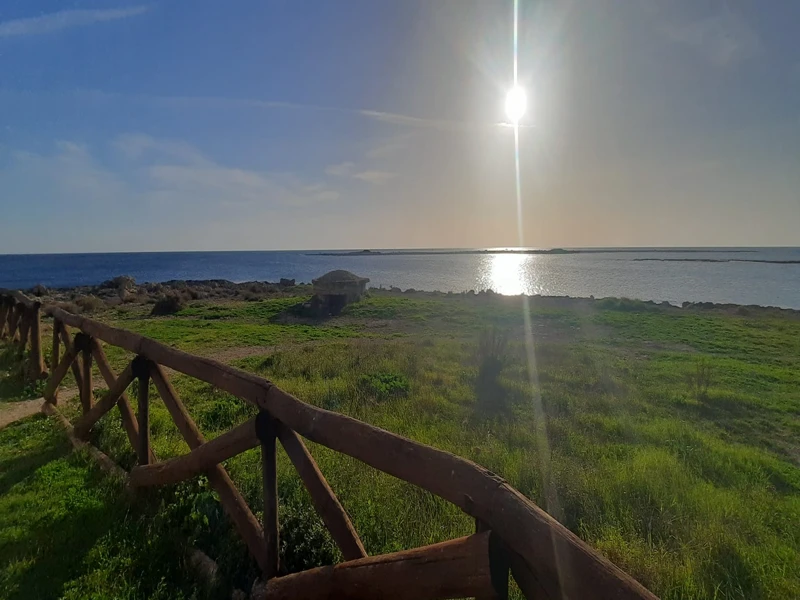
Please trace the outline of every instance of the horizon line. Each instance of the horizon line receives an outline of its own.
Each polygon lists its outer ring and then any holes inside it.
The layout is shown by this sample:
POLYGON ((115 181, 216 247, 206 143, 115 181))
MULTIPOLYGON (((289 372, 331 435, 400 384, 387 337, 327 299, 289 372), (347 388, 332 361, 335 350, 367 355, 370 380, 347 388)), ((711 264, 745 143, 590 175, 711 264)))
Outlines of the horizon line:
POLYGON ((277 249, 263 249, 259 250, 247 249, 199 250, 154 250, 90 251, 1 253, 0 256, 58 256, 81 255, 122 254, 181 254, 222 253, 316 253, 324 252, 341 253, 363 252, 367 250, 371 252, 393 252, 398 253, 428 251, 432 253, 454 251, 521 251, 547 251, 558 250, 581 251, 604 250, 608 251, 663 250, 730 250, 745 249, 749 250, 766 249, 800 249, 800 245, 793 246, 779 245, 712 246, 708 245, 680 246, 553 246, 549 247, 527 246, 484 246, 462 247, 421 247, 379 248, 375 247, 331 248, 277 249))

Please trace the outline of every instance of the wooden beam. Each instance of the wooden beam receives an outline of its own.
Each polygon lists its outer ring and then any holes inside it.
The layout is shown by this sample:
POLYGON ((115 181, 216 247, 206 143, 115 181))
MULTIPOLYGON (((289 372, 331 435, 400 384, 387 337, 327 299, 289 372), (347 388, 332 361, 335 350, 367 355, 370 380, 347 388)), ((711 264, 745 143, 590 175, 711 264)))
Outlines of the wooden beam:
MULTIPOLYGON (((507 600, 509 589, 509 567, 507 554, 507 550, 497 536, 498 535, 490 535, 489 546, 489 551, 492 586, 493 590, 492 593, 485 596, 476 597, 476 600, 507 600)), ((488 525, 479 519, 475 519, 476 533, 483 533, 491 531, 488 525)))
POLYGON ((101 418, 116 405, 121 395, 134 379, 133 370, 132 365, 129 364, 117 380, 113 382, 105 396, 77 421, 74 427, 75 435, 81 439, 86 439, 91 429, 96 423, 101 418))
MULTIPOLYGON (((133 411, 127 394, 123 392, 118 399, 117 405, 120 410, 123 425, 132 447, 135 452, 137 451, 139 439, 139 431, 137 419, 133 411)), ((96 339, 92 338, 92 354, 99 371, 109 389, 114 385, 117 377, 110 365, 101 345, 96 339)), ((155 462, 156 458, 151 448, 150 458, 150 462, 155 462)))
POLYGON ((60 339, 59 322, 54 320, 52 334, 52 345, 50 367, 51 372, 55 369, 59 362, 60 358, 60 339))
POLYGON ((30 308, 34 305, 36 301, 28 297, 24 294, 18 290, 14 290, 9 293, 13 297, 16 302, 26 307, 30 308))
POLYGON ((256 418, 256 433, 261 444, 262 464, 263 496, 263 526, 267 563, 267 568, 264 572, 264 578, 268 580, 277 576, 279 569, 279 533, 277 483, 277 464, 276 443, 277 433, 274 419, 265 411, 261 411, 256 418))
POLYGON ((61 361, 54 370, 43 392, 43 396, 46 401, 52 404, 57 404, 57 398, 56 391, 76 357, 74 348, 66 351, 61 361))
POLYGON ((10 327, 10 337, 15 342, 19 342, 21 338, 21 330, 20 332, 21 321, 23 317, 24 307, 22 304, 16 303, 13 308, 9 323, 10 327))
POLYGON ((22 304, 19 304, 20 315, 18 327, 19 327, 19 338, 20 344, 19 349, 20 353, 24 355, 24 353, 28 344, 30 331, 30 309, 22 304))
POLYGON ((75 339, 75 348, 81 352, 82 360, 82 369, 81 378, 80 397, 83 413, 86 414, 91 410, 93 403, 92 361, 91 348, 91 339, 85 333, 78 333, 75 339))
POLYGON ((130 473, 130 483, 132 487, 141 487, 176 483, 197 475, 230 458, 259 445, 255 430, 255 418, 252 418, 225 433, 205 443, 188 453, 162 462, 157 462, 144 466, 134 466, 130 473))
POLYGON ((491 575, 489 560, 489 532, 419 548, 345 562, 334 566, 321 567, 274 579, 254 588, 251 598, 255 600, 286 600, 300 598, 304 600, 327 600, 331 598, 345 598, 349 600, 396 599, 434 600, 452 598, 484 597, 492 593, 491 575))
POLYGON ((133 370, 138 380, 138 408, 139 440, 137 446, 137 452, 138 460, 140 465, 148 465, 151 452, 149 405, 149 388, 150 372, 149 362, 144 357, 138 356, 134 361, 133 370))
POLYGON ((595 599, 612 597, 621 600, 656 599, 653 594, 496 475, 474 463, 451 454, 410 440, 351 418, 306 404, 261 378, 207 358, 200 358, 132 333, 51 307, 47 313, 96 337, 218 387, 263 408, 291 429, 311 440, 358 459, 378 469, 429 491, 451 502, 472 516, 483 519, 531 569, 547 593, 554 597, 595 599))
POLYGON ((0 339, 5 339, 6 335, 6 331, 7 321, 8 314, 10 301, 9 297, 3 296, 0 299, 0 339))
POLYGON ((36 380, 46 378, 47 374, 45 367, 42 351, 41 336, 41 303, 37 301, 33 305, 29 310, 30 330, 30 344, 29 367, 29 372, 31 379, 36 380))
POLYGON ((353 560, 365 558, 367 554, 361 541, 346 512, 333 492, 314 459, 298 435, 276 420, 278 437, 309 493, 316 510, 324 522, 334 541, 340 549, 345 560, 353 560))
MULTIPOLYGON (((223 467, 217 464, 206 473, 210 483, 220 497, 220 501, 245 542, 250 552, 263 572, 267 572, 268 564, 264 535, 260 525, 223 467)), ((150 371, 152 380, 179 430, 191 449, 201 446, 205 440, 175 392, 160 365, 153 364, 150 371)))
MULTIPOLYGON (((76 359, 71 366, 72 373, 79 392, 79 397, 82 393, 82 370, 80 357, 78 352, 75 352, 76 359)), ((74 351, 74 344, 72 339, 66 326, 63 322, 59 321, 59 331, 61 336, 61 340, 64 345, 66 350, 71 352, 74 351)))

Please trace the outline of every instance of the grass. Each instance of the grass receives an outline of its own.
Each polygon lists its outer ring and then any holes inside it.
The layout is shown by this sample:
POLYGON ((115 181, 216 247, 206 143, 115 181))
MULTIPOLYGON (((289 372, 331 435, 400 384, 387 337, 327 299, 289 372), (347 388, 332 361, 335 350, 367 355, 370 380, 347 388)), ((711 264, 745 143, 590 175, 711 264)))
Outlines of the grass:
MULTIPOLYGON (((471 459, 495 471, 663 598, 735 599, 800 597, 800 318, 791 314, 667 308, 628 300, 574 301, 457 295, 375 293, 336 318, 312 324, 287 318, 286 311, 300 299, 191 304, 173 317, 150 317, 143 307, 105 313, 98 317, 190 351, 215 356, 269 379, 309 403, 340 412, 471 459), (492 394, 503 404, 500 411, 486 410, 491 397, 481 397, 481 333, 492 328, 507 339, 492 375, 492 394), (527 353, 523 310, 530 311, 535 354, 527 353)), ((0 566, 0 598, 24 597, 187 597, 199 593, 181 567, 187 543, 200 547, 219 562, 225 588, 249 588, 256 571, 203 479, 154 491, 145 498, 129 501, 79 454, 68 454, 49 421, 36 417, 0 431, 0 566), (54 527, 48 513, 84 515, 90 526, 54 527), (51 557, 78 530, 81 541, 60 559, 51 557), (69 496, 78 510, 59 509, 69 496)), ((312 443, 309 447, 350 515, 370 555, 468 535, 475 524, 447 502, 312 443)), ((287 458, 278 456, 283 563, 292 571, 340 558, 287 458)), ((205 435, 210 439, 253 415, 255 409, 208 385, 177 374, 172 381, 205 435)), ((252 450, 228 461, 226 467, 255 512, 261 505, 260 454, 252 450)), ((151 411, 153 445, 160 459, 188 451, 162 403, 154 402, 151 411)), ((136 461, 114 413, 95 430, 93 441, 127 469, 136 461)), ((130 357, 109 348, 109 356, 118 368, 130 357)))

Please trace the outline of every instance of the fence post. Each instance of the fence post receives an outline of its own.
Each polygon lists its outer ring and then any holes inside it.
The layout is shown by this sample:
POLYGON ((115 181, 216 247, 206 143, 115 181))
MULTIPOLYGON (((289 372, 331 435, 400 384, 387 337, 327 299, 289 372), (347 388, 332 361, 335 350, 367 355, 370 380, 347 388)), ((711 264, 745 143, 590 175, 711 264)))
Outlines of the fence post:
POLYGON ((47 376, 42 353, 41 336, 41 303, 37 301, 29 310, 31 351, 30 349, 30 361, 29 370, 31 379, 36 380, 41 379, 47 376))
POLYGON ((9 311, 9 335, 11 342, 19 342, 18 327, 21 316, 22 305, 17 303, 12 299, 12 305, 9 311))
POLYGON ((82 357, 82 371, 80 374, 81 383, 80 390, 80 397, 83 413, 86 414, 91 408, 93 403, 92 396, 92 368, 91 337, 81 332, 75 335, 74 347, 76 351, 81 353, 82 357))
POLYGON ((151 444, 149 422, 149 390, 150 368, 148 361, 142 356, 137 356, 132 363, 134 377, 138 378, 138 417, 137 415, 139 438, 137 448, 138 461, 140 465, 146 465, 150 464, 151 444))
POLYGON ((9 307, 8 298, 5 296, 0 296, 0 339, 4 339, 6 336, 6 325, 9 307))
POLYGON ((30 332, 30 312, 27 306, 20 303, 19 305, 20 317, 18 322, 19 332, 19 341, 20 339, 19 350, 20 356, 24 356, 27 345, 30 332))
POLYGON ((60 321, 54 320, 53 324, 52 341, 52 346, 50 366, 50 373, 54 372, 60 360, 60 321))
POLYGON ((267 411, 260 411, 256 418, 256 433, 261 443, 264 507, 263 523, 264 539, 266 547, 267 567, 264 571, 264 579, 268 580, 278 575, 279 566, 279 535, 278 512, 277 483, 276 446, 277 431, 274 420, 267 411))

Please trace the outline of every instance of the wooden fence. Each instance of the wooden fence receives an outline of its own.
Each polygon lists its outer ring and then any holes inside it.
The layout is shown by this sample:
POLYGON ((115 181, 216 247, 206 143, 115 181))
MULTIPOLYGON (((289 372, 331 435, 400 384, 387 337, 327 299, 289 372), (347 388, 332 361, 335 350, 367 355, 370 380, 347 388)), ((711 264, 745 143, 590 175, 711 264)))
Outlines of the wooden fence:
POLYGON ((0 290, 0 336, 12 340, 26 357, 25 374, 32 379, 48 378, 43 395, 47 406, 57 406, 59 385, 71 369, 78 386, 83 415, 74 423, 74 434, 85 441, 98 420, 117 406, 125 431, 139 459, 126 478, 132 488, 171 484, 204 473, 262 572, 261 584, 254 588, 253 598, 402 598, 429 599, 473 597, 482 599, 507 597, 509 570, 527 599, 655 599, 654 595, 497 476, 472 462, 334 412, 304 403, 267 380, 210 359, 192 355, 136 334, 37 302, 16 291, 0 290), (350 519, 309 452, 302 437, 352 457, 447 500, 475 519, 476 534, 459 539, 386 555, 368 556, 350 519), (279 577, 279 532, 276 481, 276 442, 281 442, 346 562, 279 577), (208 383, 258 407, 258 415, 207 443, 170 383, 165 367, 208 383), (264 497, 263 519, 260 524, 220 463, 255 446, 261 447, 264 497), (190 448, 190 453, 160 462, 152 451, 149 432, 150 380, 190 448), (42 313, 53 318, 51 374, 47 376, 42 355, 40 320, 42 313), (118 376, 109 365, 102 342, 131 352, 135 356, 118 376), (93 397, 92 365, 94 361, 108 389, 98 400, 93 397), (125 390, 135 379, 139 381, 136 413, 125 390))

